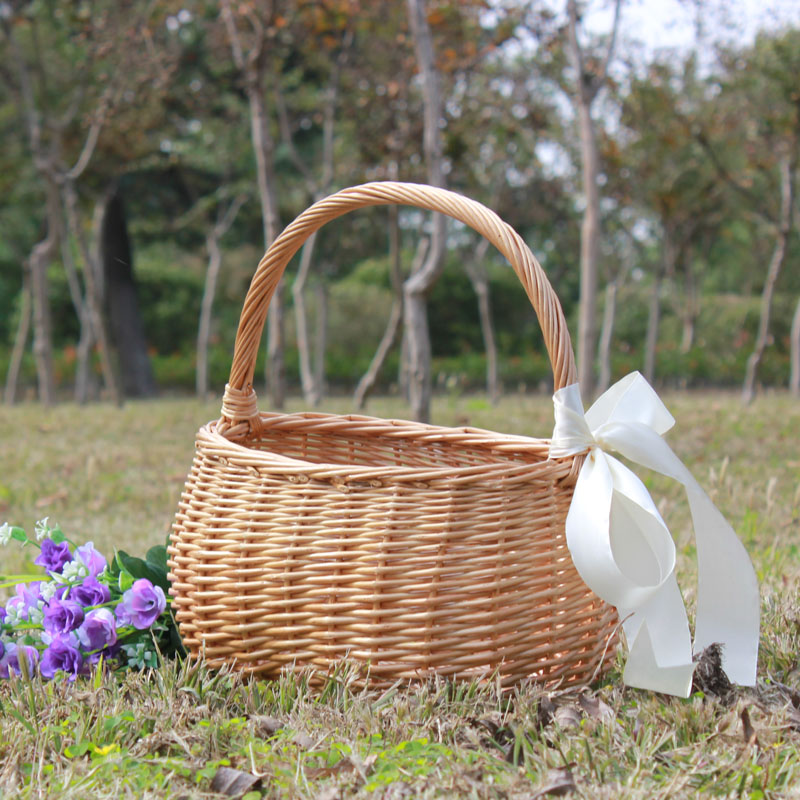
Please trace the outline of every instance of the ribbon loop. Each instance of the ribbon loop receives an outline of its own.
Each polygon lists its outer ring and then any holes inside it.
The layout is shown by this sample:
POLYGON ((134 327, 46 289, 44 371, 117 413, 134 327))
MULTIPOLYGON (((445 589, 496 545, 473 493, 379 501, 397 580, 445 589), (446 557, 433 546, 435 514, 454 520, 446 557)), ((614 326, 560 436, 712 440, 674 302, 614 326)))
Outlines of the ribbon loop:
POLYGON ((608 451, 615 451, 634 462, 672 478, 684 485, 690 505, 698 553, 698 599, 694 649, 699 650, 715 642, 723 644, 723 666, 730 679, 747 686, 755 683, 759 627, 758 583, 750 560, 736 534, 682 462, 661 437, 675 424, 672 416, 642 375, 635 371, 614 385, 584 414, 578 384, 565 387, 554 394, 555 425, 549 453, 554 459, 589 451, 580 472, 566 523, 566 540, 578 573, 596 594, 617 608, 630 650, 623 678, 628 685, 689 697, 694 666, 687 616, 675 575, 676 548, 667 527, 642 481, 608 451))

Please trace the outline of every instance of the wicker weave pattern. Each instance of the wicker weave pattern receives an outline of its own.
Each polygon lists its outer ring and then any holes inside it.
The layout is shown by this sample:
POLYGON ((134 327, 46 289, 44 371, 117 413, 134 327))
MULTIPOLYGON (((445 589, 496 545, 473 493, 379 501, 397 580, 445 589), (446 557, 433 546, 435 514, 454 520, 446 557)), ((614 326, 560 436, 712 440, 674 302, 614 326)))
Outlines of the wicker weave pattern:
POLYGON ((215 664, 234 662, 242 669, 275 676, 281 668, 311 664, 325 668, 344 656, 368 662, 374 684, 438 674, 465 677, 496 670, 504 685, 526 678, 584 682, 612 660, 616 613, 582 584, 566 547, 563 529, 580 459, 547 460, 548 441, 465 428, 455 429, 358 416, 259 413, 251 386, 256 352, 267 308, 283 269, 305 238, 325 222, 353 208, 393 201, 444 211, 478 229, 509 257, 538 313, 558 387, 574 380, 574 360, 560 306, 537 262, 519 237, 486 208, 447 191, 404 184, 372 184, 343 191, 314 205, 286 229, 261 261, 245 302, 221 418, 198 432, 195 460, 182 497, 169 550, 174 605, 186 648, 215 664))

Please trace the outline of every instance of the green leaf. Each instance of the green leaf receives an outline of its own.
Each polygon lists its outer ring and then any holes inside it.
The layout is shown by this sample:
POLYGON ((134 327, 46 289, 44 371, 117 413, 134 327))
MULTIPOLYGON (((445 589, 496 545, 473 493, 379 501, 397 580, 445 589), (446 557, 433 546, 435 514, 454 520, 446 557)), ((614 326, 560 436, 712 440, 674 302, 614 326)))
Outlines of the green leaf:
POLYGON ((66 537, 59 525, 51 529, 49 535, 54 543, 58 544, 65 541, 66 537))
POLYGON ((168 572, 167 561, 167 548, 163 545, 155 545, 148 550, 146 554, 146 561, 150 564, 162 570, 165 574, 168 572))
POLYGON ((81 741, 64 748, 64 754, 69 758, 73 758, 83 756, 89 749, 91 742, 85 741, 81 741))
POLYGON ((28 541, 27 535, 24 529, 16 526, 10 528, 10 532, 11 538, 19 542, 24 543, 28 541))
POLYGON ((130 573, 125 570, 120 570, 118 577, 118 583, 120 591, 124 593, 125 592, 132 587, 135 579, 130 573))
POLYGON ((130 555, 123 551, 118 551, 117 558, 124 569, 136 579, 146 578, 154 585, 160 586, 165 591, 169 591, 169 583, 166 576, 166 568, 162 569, 157 565, 130 555))
POLYGON ((160 586, 165 592, 169 591, 170 586, 168 578, 169 568, 167 564, 167 560, 168 556, 166 547, 163 545, 157 545, 152 547, 147 551, 146 558, 146 563, 160 576, 158 581, 153 580, 153 583, 160 586))

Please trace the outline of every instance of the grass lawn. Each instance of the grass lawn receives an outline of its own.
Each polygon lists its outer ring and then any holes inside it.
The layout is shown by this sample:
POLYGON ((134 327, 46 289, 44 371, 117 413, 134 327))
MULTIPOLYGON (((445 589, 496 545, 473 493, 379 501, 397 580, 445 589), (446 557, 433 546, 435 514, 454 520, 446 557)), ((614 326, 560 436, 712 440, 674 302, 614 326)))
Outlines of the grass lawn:
MULTIPOLYGON (((766 394, 745 410, 734 393, 665 394, 664 399, 678 423, 667 439, 738 532, 752 556, 761 583, 762 631, 758 687, 737 690, 724 701, 698 693, 686 701, 622 687, 618 668, 588 693, 559 693, 528 684, 503 695, 493 686, 433 681, 422 686, 367 692, 353 687, 354 668, 346 664, 319 689, 310 689, 307 680, 249 681, 186 663, 171 663, 155 673, 102 675, 75 683, 0 681, 0 798, 178 798, 223 797, 373 798, 428 797, 527 798, 569 795, 588 798, 719 797, 800 797, 800 557, 800 404, 784 393, 766 394)), ((199 425, 218 415, 219 401, 165 400, 130 403, 121 411, 107 406, 0 407, 0 518, 32 531, 35 520, 50 515, 74 541, 92 540, 106 554, 117 547, 138 555, 165 538, 193 452, 193 436, 199 425)), ((546 437, 553 431, 550 398, 511 396, 492 409, 479 397, 440 398, 434 406, 434 421, 546 437)), ((692 614, 694 548, 683 488, 640 471, 672 529, 679 549, 679 578, 692 614)), ((405 418, 409 411, 397 401, 375 399, 367 413, 405 418)), ((12 545, 0 553, 0 573, 22 569, 22 554, 12 545)), ((324 411, 350 412, 349 398, 327 401, 324 411)))

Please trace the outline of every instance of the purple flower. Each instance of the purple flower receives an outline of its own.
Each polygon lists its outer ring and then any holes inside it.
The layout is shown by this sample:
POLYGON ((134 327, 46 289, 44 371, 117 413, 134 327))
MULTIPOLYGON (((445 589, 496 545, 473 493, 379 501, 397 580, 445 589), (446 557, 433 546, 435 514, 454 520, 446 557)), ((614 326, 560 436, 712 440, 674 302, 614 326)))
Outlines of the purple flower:
POLYGON ((21 675, 21 670, 19 660, 19 653, 20 647, 24 652, 28 666, 28 672, 33 673, 39 660, 39 654, 36 648, 30 645, 23 645, 19 646, 14 643, 10 642, 5 645, 3 656, 0 659, 0 677, 4 678, 8 678, 11 673, 21 675))
POLYGON ((100 552, 96 550, 92 542, 88 542, 77 549, 75 553, 75 559, 83 563, 86 567, 90 577, 95 577, 104 571, 107 566, 107 560, 100 552))
POLYGON ((70 597, 85 608, 86 607, 100 605, 109 601, 110 597, 110 590, 108 586, 99 582, 92 574, 79 585, 74 587, 71 591, 70 597))
POLYGON ((78 628, 84 620, 84 611, 78 603, 70 599, 64 600, 52 599, 44 610, 43 628, 52 635, 65 634, 78 628))
POLYGON ((83 648, 88 651, 96 651, 114 644, 117 638, 114 616, 109 609, 103 608, 89 611, 82 624, 77 630, 77 635, 83 648))
POLYGON ((115 609, 116 617, 123 626, 129 624, 140 630, 150 627, 166 608, 166 600, 163 590, 158 586, 154 586, 147 578, 142 578, 135 581, 130 589, 123 594, 122 601, 115 609))
POLYGON ((7 615, 7 613, 4 607, 0 605, 0 624, 4 623, 7 615))
POLYGON ((0 640, 0 660, 1 662, 5 652, 5 646, 2 640, 0 640))
POLYGON ((132 625, 132 620, 123 602, 121 602, 114 608, 114 613, 117 621, 120 626, 127 626, 132 625))
POLYGON ((66 563, 72 561, 72 554, 70 553, 68 543, 64 542, 57 544, 50 538, 47 538, 42 541, 41 548, 41 552, 34 561, 34 563, 43 567, 49 572, 60 573, 66 563))
POLYGON ((80 653, 70 642, 67 638, 60 636, 53 638, 41 657, 40 670, 42 676, 51 680, 59 670, 69 674, 69 679, 73 680, 82 667, 83 659, 80 653))
POLYGON ((16 585, 16 592, 17 596, 9 599, 4 610, 4 618, 10 615, 12 624, 17 620, 25 620, 29 619, 29 610, 38 608, 39 599, 40 601, 39 590, 42 582, 33 582, 28 584, 22 583, 16 585))
POLYGON ((12 642, 4 643, 3 652, 0 656, 0 678, 7 679, 9 676, 9 667, 8 663, 11 653, 16 650, 16 645, 12 642))
POLYGON ((37 581, 36 582, 17 584, 16 590, 18 596, 22 601, 22 605, 27 612, 32 608, 37 608, 40 598, 40 589, 43 582, 37 581))

